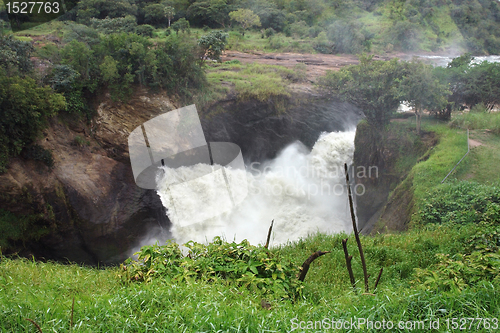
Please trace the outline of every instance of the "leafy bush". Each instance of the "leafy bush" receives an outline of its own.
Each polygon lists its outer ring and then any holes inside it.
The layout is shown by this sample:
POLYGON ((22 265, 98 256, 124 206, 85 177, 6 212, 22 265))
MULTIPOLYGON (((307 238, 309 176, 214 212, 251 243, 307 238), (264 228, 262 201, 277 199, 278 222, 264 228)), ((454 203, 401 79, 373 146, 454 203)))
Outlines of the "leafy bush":
POLYGON ((329 41, 327 37, 326 32, 322 31, 324 32, 320 32, 316 38, 314 38, 312 46, 313 46, 313 49, 320 53, 326 54, 330 54, 333 53, 334 49, 334 43, 329 41))
POLYGON ((408 21, 398 21, 390 31, 389 35, 389 39, 390 43, 404 51, 409 51, 417 49, 418 47, 420 35, 418 24, 414 24, 408 21))
POLYGON ((265 29, 264 33, 267 38, 268 38, 274 35, 277 32, 272 28, 269 28, 265 29))
POLYGON ((303 287, 295 275, 299 272, 299 268, 290 263, 283 262, 278 254, 272 253, 262 246, 252 246, 246 239, 239 244, 234 242, 229 243, 216 236, 212 242, 206 245, 191 241, 183 245, 189 250, 185 257, 176 243, 170 242, 162 246, 156 245, 142 247, 140 251, 136 253, 137 261, 128 258, 121 266, 122 270, 120 277, 124 281, 150 282, 154 279, 160 279, 168 283, 178 283, 200 281, 221 281, 229 285, 246 288, 264 294, 272 294, 278 297, 290 298, 294 299, 301 291, 303 287))
POLYGON ((154 27, 150 25, 144 24, 145 25, 140 25, 136 27, 135 32, 139 35, 146 37, 153 37, 154 27))
POLYGON ((23 149, 22 154, 21 154, 24 158, 42 162, 51 169, 52 167, 53 169, 54 163, 53 156, 51 151, 44 148, 37 144, 34 144, 30 146, 23 149))
POLYGON ((90 19, 91 25, 94 29, 98 31, 106 34, 126 32, 134 32, 137 27, 136 19, 132 16, 127 16, 123 18, 111 18, 107 17, 104 19, 98 19, 94 18, 90 19))
POLYGON ((71 23, 65 31, 63 37, 63 42, 68 43, 74 40, 92 45, 99 42, 99 34, 95 29, 85 25, 75 23, 71 23))
POLYGON ((72 145, 79 147, 88 146, 90 145, 90 141, 87 140, 79 136, 75 136, 74 140, 73 141, 72 145))
POLYGON ((17 156, 21 152, 23 148, 29 145, 36 139, 42 128, 46 126, 47 120, 66 107, 65 99, 61 94, 55 94, 49 87, 39 87, 32 78, 6 77, 0 68, 0 110, 2 110, 2 117, 0 117, 0 145, 2 149, 0 153, 0 172, 5 171, 9 156, 17 156))
POLYGON ((42 223, 43 214, 33 215, 16 215, 6 210, 0 209, 0 249, 6 250, 12 247, 15 242, 20 241, 24 242, 31 240, 37 240, 41 237, 49 233, 50 229, 43 226, 42 223))
POLYGON ((64 92, 69 91, 73 89, 73 84, 81 75, 76 71, 69 65, 56 65, 52 68, 52 72, 48 80, 54 90, 58 92, 64 92))
POLYGON ((32 71, 33 65, 30 58, 34 50, 33 45, 29 42, 21 41, 14 39, 12 35, 0 35, 0 70, 3 68, 7 73, 9 75, 13 75, 17 73, 24 75, 32 71))
POLYGON ((203 36, 198 39, 198 46, 202 49, 203 55, 202 54, 203 59, 208 58, 221 62, 220 57, 222 53, 225 49, 227 43, 228 35, 222 31, 213 31, 206 35, 203 36))
POLYGON ((480 251, 475 251, 470 254, 458 254, 451 256, 448 254, 438 254, 436 255, 440 262, 437 264, 425 269, 416 268, 415 281, 420 288, 432 289, 434 291, 440 291, 461 290, 488 281, 500 286, 500 252, 493 253, 482 250, 480 251))
POLYGON ((328 38, 333 44, 333 49, 335 53, 347 53, 354 54, 361 53, 364 49, 366 37, 363 33, 363 26, 358 23, 349 21, 337 21, 328 27, 327 34, 328 38))
POLYGON ((427 198, 424 199, 420 213, 423 223, 444 223, 448 222, 464 224, 467 223, 478 223, 482 221, 496 222, 500 221, 500 188, 493 186, 483 185, 476 183, 463 181, 455 184, 446 184, 427 194, 427 198))

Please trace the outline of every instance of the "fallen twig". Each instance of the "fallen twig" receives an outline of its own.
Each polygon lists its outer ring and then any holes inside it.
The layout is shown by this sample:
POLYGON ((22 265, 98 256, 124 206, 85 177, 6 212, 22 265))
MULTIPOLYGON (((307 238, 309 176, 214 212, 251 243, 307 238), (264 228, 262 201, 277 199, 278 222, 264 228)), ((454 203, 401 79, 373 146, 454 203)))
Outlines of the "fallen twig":
POLYGON ((24 319, 30 322, 37 328, 40 333, 43 333, 42 329, 40 327, 34 320, 27 318, 24 319))
POLYGON ((299 277, 299 281, 304 281, 304 280, 309 269, 311 263, 316 259, 321 256, 325 254, 330 253, 330 251, 322 252, 324 251, 318 251, 314 253, 313 253, 303 264, 301 268, 301 272, 299 277))

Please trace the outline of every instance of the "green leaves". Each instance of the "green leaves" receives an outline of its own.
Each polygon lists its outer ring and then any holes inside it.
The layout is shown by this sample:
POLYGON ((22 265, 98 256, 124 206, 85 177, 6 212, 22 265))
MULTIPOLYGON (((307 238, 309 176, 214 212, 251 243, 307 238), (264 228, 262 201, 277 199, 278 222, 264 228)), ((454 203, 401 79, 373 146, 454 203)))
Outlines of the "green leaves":
POLYGON ((213 242, 206 245, 191 241, 183 245, 189 250, 185 257, 176 243, 170 242, 162 246, 156 245, 142 247, 140 251, 136 253, 137 261, 129 259, 121 266, 124 273, 120 273, 120 278, 124 281, 131 281, 149 282, 155 279, 161 279, 168 283, 183 281, 187 282, 199 280, 211 282, 220 282, 250 289, 266 294, 271 293, 277 296, 287 298, 296 296, 302 284, 296 279, 297 267, 289 263, 281 262, 279 256, 270 252, 262 246, 252 246, 246 239, 240 243, 222 241, 221 237, 215 237, 213 242))
POLYGON ((327 93, 335 95, 357 106, 362 109, 369 123, 378 126, 388 124, 391 116, 400 104, 400 100, 397 92, 395 88, 398 84, 397 79, 401 78, 403 69, 397 59, 389 61, 384 61, 372 60, 373 56, 362 55, 360 58, 360 65, 355 65, 347 66, 336 72, 329 71, 326 75, 319 80, 319 84, 327 93))
POLYGON ((30 144, 36 139, 42 128, 44 128, 49 118, 55 115, 60 111, 64 110, 66 106, 65 99, 62 95, 54 93, 50 87, 39 87, 34 80, 30 78, 10 77, 5 76, 4 71, 0 69, 0 143, 5 147, 0 154, 0 172, 4 172, 9 156, 17 156, 24 147, 30 144))
POLYGON ((422 204, 422 208, 419 213, 424 223, 443 223, 450 222, 463 224, 468 223, 478 223, 482 221, 488 221, 490 222, 499 221, 500 215, 500 191, 499 187, 478 184, 478 183, 462 181, 456 184, 449 184, 439 187, 438 189, 428 193, 422 204))
POLYGON ((217 62, 221 62, 220 57, 222 53, 225 49, 227 42, 228 34, 224 33, 221 31, 214 31, 206 35, 203 36, 198 39, 198 44, 201 48, 203 52, 203 56, 217 61, 217 62))

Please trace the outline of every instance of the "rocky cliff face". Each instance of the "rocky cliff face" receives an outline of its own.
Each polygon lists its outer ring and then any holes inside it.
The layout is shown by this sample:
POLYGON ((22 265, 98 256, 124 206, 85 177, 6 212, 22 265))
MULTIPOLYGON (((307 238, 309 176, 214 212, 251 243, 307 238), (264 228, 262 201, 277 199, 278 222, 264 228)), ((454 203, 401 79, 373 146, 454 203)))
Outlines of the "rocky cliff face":
MULTIPOLYGON (((132 247, 152 228, 160 226, 167 228, 169 222, 159 198, 154 191, 141 189, 135 185, 128 157, 127 141, 129 132, 147 120, 159 114, 176 108, 165 95, 149 95, 145 90, 139 90, 127 104, 115 103, 105 96, 97 106, 97 114, 90 127, 64 118, 54 120, 44 133, 44 138, 39 142, 41 146, 52 151, 55 167, 51 170, 39 163, 18 158, 11 162, 7 173, 0 175, 0 204, 2 208, 11 212, 22 218, 28 216, 36 221, 33 226, 42 229, 38 237, 14 241, 12 250, 49 259, 76 261, 91 264, 116 262, 125 258, 132 247)), ((23 235, 29 234, 27 229, 23 235)))
POLYGON ((357 184, 363 185, 365 192, 356 197, 356 208, 359 225, 362 233, 366 234, 391 231, 404 231, 410 221, 413 204, 412 178, 407 176, 413 166, 428 155, 429 151, 437 142, 437 137, 432 132, 424 132, 418 137, 414 128, 408 126, 405 120, 392 122, 385 131, 369 126, 367 122, 362 122, 358 125, 355 139, 354 170, 361 170, 376 167, 376 171, 355 178, 357 184))
POLYGON ((261 102, 253 100, 244 102, 234 100, 219 103, 202 114, 202 126, 208 141, 228 141, 238 144, 241 148, 246 162, 261 161, 274 158, 279 151, 292 142, 299 140, 309 148, 313 146, 322 132, 327 132, 353 130, 363 115, 360 110, 347 103, 322 98, 313 94, 301 92, 296 94, 294 98, 288 100, 284 112, 272 102, 261 102))
MULTIPOLYGON (((31 237, 10 239, 12 250, 28 255, 50 259, 76 261, 90 264, 119 262, 125 258, 144 236, 153 230, 168 230, 169 222, 159 198, 154 190, 143 190, 135 185, 129 160, 127 143, 129 132, 151 118, 179 107, 163 94, 152 94, 139 89, 127 103, 112 102, 107 96, 97 102, 97 114, 90 127, 61 118, 53 120, 39 144, 53 152, 55 167, 51 170, 37 162, 19 158, 12 160, 7 173, 0 175, 0 204, 3 209, 12 212, 21 219, 28 217, 32 222, 31 226, 40 231, 34 236, 27 229, 22 233, 31 237)), ((354 127, 362 116, 359 111, 348 104, 325 100, 311 94, 304 93, 287 101, 288 108, 280 113, 271 100, 267 103, 253 101, 239 102, 235 100, 218 103, 200 114, 207 141, 229 141, 239 145, 247 162, 271 158, 288 143, 299 140, 311 147, 323 131, 343 130, 354 127)))

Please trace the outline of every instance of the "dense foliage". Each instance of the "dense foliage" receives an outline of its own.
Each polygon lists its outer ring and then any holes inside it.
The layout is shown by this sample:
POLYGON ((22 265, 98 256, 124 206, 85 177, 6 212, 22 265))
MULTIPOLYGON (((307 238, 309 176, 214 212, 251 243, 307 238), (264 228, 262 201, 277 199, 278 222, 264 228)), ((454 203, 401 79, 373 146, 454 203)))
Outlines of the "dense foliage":
POLYGON ((378 126, 387 124, 402 100, 398 93, 398 80, 403 77, 403 66, 395 59, 388 61, 373 60, 373 56, 363 56, 360 57, 360 64, 345 67, 336 72, 330 70, 320 81, 320 86, 327 92, 335 95, 358 106, 363 110, 368 121, 372 124, 378 126))
POLYGON ((212 242, 206 245, 191 241, 184 245, 188 249, 188 253, 184 256, 176 243, 169 242, 165 245, 144 246, 137 254, 137 261, 129 259, 121 266, 123 271, 119 276, 125 281, 150 282, 155 279, 160 279, 169 283, 187 283, 196 281, 213 282, 222 282, 229 286, 244 287, 263 294, 272 294, 276 297, 294 298, 300 294, 303 287, 297 277, 300 268, 283 261, 279 254, 272 253, 263 246, 252 246, 245 240, 240 243, 227 242, 216 236, 212 242))
MULTIPOLYGON (((100 20, 89 18, 89 22, 95 29, 82 25, 71 25, 63 37, 66 43, 61 46, 49 44, 35 51, 31 43, 17 40, 11 35, 0 35, 0 107, 1 111, 0 126, 0 172, 4 171, 10 157, 19 155, 23 149, 35 141, 40 132, 46 125, 49 118, 61 112, 66 112, 90 120, 92 113, 89 102, 101 89, 108 89, 113 99, 125 100, 131 96, 134 85, 142 85, 157 89, 164 89, 170 94, 184 98, 205 84, 205 75, 201 68, 200 51, 196 41, 185 39, 181 36, 173 35, 158 43, 154 43, 147 37, 128 32, 141 30, 146 35, 152 35, 151 29, 140 29, 135 25, 135 18, 130 16, 123 18, 107 18, 100 20), (32 58, 35 54, 45 61, 46 68, 41 76, 38 71, 34 71, 32 58), (133 22, 129 30, 128 21, 133 22)), ((45 154, 24 154, 24 156, 36 156, 50 166, 53 160, 45 154)))
POLYGON ((39 87, 33 78, 28 77, 24 78, 16 76, 10 77, 6 75, 4 70, 0 68, 0 110, 1 115, 0 120, 0 172, 5 171, 6 166, 10 157, 19 155, 25 147, 32 143, 37 137, 46 124, 48 119, 64 109, 66 105, 64 97, 59 94, 55 94, 50 87, 39 87))
POLYGON ((496 222, 500 221, 500 188, 496 187, 463 181, 456 184, 448 184, 441 187, 434 192, 429 193, 428 197, 423 202, 420 214, 423 221, 427 223, 443 223, 450 222, 463 224, 468 223, 478 223, 483 221, 492 222, 496 222))
POLYGON ((240 25, 242 33, 252 25, 299 38, 315 38, 322 32, 326 33, 330 43, 334 44, 334 48, 318 48, 317 51, 327 53, 358 53, 362 51, 369 51, 375 42, 381 50, 391 51, 395 49, 406 51, 422 49, 437 51, 450 46, 459 46, 476 54, 488 53, 492 54, 499 53, 500 23, 499 5, 496 1, 464 0, 441 1, 437 0, 412 0, 408 1, 390 0, 375 1, 371 0, 330 1, 326 0, 305 1, 287 0, 197 0, 193 1, 173 0, 153 0, 143 1, 121 0, 82 0, 74 15, 74 19, 81 23, 90 24, 91 20, 114 19, 131 15, 135 17, 138 25, 150 24, 156 27, 165 27, 181 19, 187 19, 191 25, 196 27, 227 28, 240 25))

